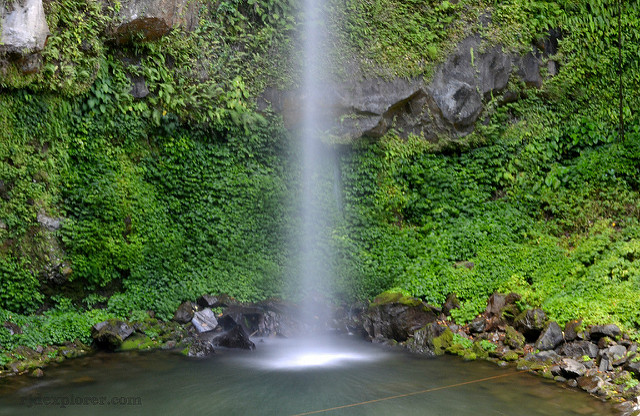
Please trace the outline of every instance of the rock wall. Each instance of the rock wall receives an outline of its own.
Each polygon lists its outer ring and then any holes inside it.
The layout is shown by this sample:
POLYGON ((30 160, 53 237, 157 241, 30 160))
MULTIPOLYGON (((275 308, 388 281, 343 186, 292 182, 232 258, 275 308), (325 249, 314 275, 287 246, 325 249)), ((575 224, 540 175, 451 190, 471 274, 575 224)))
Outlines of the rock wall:
MULTIPOLYGON (((486 102, 504 91, 512 77, 517 76, 529 87, 540 87, 543 81, 540 72, 542 54, 529 53, 525 55, 504 52, 502 45, 487 45, 479 35, 472 35, 460 42, 450 56, 436 70, 432 79, 428 82, 421 78, 401 79, 368 78, 357 76, 332 86, 327 86, 326 96, 318 105, 325 112, 332 112, 337 122, 330 132, 339 141, 346 142, 363 137, 380 138, 393 127, 400 136, 406 137, 410 134, 422 135, 428 140, 435 141, 442 136, 456 140, 473 132, 476 123, 481 116, 486 102), (333 108, 326 108, 326 103, 333 103, 333 108)), ((267 90, 258 102, 262 109, 270 106, 275 111, 282 112, 286 126, 294 128, 300 119, 301 97, 298 92, 267 90)), ((504 98, 510 100, 518 99, 517 95, 504 98)))

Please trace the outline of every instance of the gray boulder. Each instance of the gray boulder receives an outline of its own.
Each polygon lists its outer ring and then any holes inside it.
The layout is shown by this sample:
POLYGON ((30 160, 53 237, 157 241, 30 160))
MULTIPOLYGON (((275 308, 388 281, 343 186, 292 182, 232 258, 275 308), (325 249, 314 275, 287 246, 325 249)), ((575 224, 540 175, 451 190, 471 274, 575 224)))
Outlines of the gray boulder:
POLYGON ((582 376, 586 373, 587 369, 583 364, 575 360, 569 358, 565 358, 560 362, 559 366, 562 376, 569 378, 577 378, 582 376))
POLYGON ((95 343, 99 348, 113 351, 117 349, 122 345, 123 341, 133 333, 134 329, 125 322, 117 319, 111 319, 95 324, 92 328, 92 337, 95 343))
POLYGON ((540 309, 530 309, 523 312, 514 319, 514 327, 523 333, 523 334, 528 341, 535 341, 540 335, 545 327, 547 320, 546 314, 540 309))
POLYGON ((588 341, 575 341, 573 342, 567 343, 561 346, 557 350, 557 352, 562 355, 570 357, 577 357, 588 356, 591 358, 597 357, 598 353, 598 347, 594 344, 588 341))
POLYGON ((216 317, 211 309, 208 308, 201 311, 195 312, 193 317, 191 321, 195 328, 198 333, 206 332, 214 330, 218 325, 216 317))
POLYGON ((559 346, 564 340, 563 334, 561 328, 556 322, 552 321, 547 326, 542 332, 535 344, 535 348, 541 350, 541 351, 552 350, 559 346))
POLYGON ((188 301, 184 302, 179 306, 174 315, 173 320, 179 323, 184 324, 189 323, 193 319, 196 307, 196 305, 192 302, 188 301))
POLYGON ((399 342, 406 341, 415 331, 436 320, 437 314, 419 299, 403 297, 391 298, 383 300, 378 299, 371 306, 367 312, 364 319, 364 327, 369 336, 373 340, 381 340, 385 339, 394 340, 399 342))
POLYGON ((249 336, 244 329, 239 324, 224 333, 207 333, 202 339, 208 339, 211 345, 229 348, 233 348, 251 350, 255 350, 255 344, 251 341, 249 336))
POLYGON ((44 48, 46 40, 50 32, 46 20, 42 0, 22 0, 20 1, 14 1, 11 6, 6 2, 0 2, 1 33, 0 51, 22 55, 27 55, 42 51, 44 48))
MULTIPOLYGON (((121 44, 128 43, 135 39, 146 41, 155 40, 166 34, 175 27, 180 26, 189 31, 194 29, 198 22, 199 1, 185 0, 122 0, 116 20, 118 24, 110 29, 116 43, 121 44)), ((100 0, 107 6, 111 6, 112 0, 100 0)))
POLYGON ((617 325, 613 324, 607 325, 597 325, 590 328, 589 335, 592 340, 596 341, 604 337, 608 337, 614 339, 621 335, 621 331, 617 325))

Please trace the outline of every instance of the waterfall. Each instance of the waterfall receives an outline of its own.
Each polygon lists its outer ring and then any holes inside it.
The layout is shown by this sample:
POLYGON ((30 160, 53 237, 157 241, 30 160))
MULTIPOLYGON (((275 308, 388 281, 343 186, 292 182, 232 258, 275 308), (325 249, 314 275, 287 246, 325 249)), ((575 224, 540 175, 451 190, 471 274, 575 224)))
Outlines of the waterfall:
POLYGON ((317 322, 319 317, 327 314, 321 310, 323 294, 328 293, 328 286, 332 273, 328 260, 328 249, 324 237, 331 226, 328 216, 322 188, 324 174, 327 170, 327 164, 332 163, 328 146, 322 142, 323 131, 330 122, 327 109, 331 107, 329 89, 326 84, 328 77, 323 71, 327 66, 327 55, 324 49, 326 36, 322 0, 304 0, 304 16, 302 78, 301 96, 302 100, 302 126, 300 136, 302 143, 301 172, 301 230, 299 246, 300 276, 301 289, 304 295, 304 320, 310 324, 317 322))

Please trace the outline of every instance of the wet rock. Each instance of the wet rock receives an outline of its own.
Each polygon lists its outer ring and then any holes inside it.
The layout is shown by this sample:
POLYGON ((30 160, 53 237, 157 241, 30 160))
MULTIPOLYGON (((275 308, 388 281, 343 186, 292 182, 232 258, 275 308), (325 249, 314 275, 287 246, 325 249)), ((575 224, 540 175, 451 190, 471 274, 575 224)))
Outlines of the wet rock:
POLYGON ((559 346, 564 340, 563 334, 561 328, 556 322, 552 321, 547 326, 543 331, 538 339, 535 344, 535 348, 541 350, 541 351, 552 350, 559 346))
POLYGON ((593 375, 589 375, 585 376, 581 376, 576 379, 579 387, 590 394, 596 393, 603 383, 602 379, 600 377, 593 375))
POLYGON ((211 339, 211 344, 215 346, 219 346, 227 348, 234 348, 251 350, 255 350, 255 344, 250 340, 249 336, 240 325, 236 325, 234 328, 221 334, 215 334, 211 339))
POLYGON ((188 301, 184 302, 179 306, 174 315, 173 320, 179 323, 184 324, 191 322, 193 318, 196 308, 193 302, 188 301))
POLYGON ((190 357, 201 358, 206 357, 215 353, 214 348, 210 340, 202 339, 197 339, 187 348, 186 355, 190 357))
POLYGON ((441 355, 445 353, 446 349, 452 345, 453 339, 453 333, 449 328, 439 325, 436 323, 431 323, 420 329, 415 332, 412 339, 406 344, 411 351, 423 353, 429 355, 441 355))
POLYGON ((391 339, 401 342, 405 341, 417 330, 436 320, 437 314, 419 299, 406 297, 400 294, 386 292, 379 296, 370 307, 365 316, 364 327, 370 338, 374 340, 391 339))
POLYGON ((609 347, 617 344, 614 340, 607 336, 605 336, 597 340, 597 345, 599 349, 605 349, 609 347))
POLYGON ((92 337, 95 343, 99 348, 111 351, 115 351, 122 345, 123 341, 133 333, 134 329, 125 322, 117 319, 109 319, 111 320, 104 321, 97 324, 92 327, 92 337))
POLYGON ((567 378, 577 378, 583 376, 588 369, 581 363, 575 360, 568 358, 563 358, 559 365, 559 368, 562 375, 567 378))
POLYGON ((525 337, 527 341, 532 342, 536 340, 544 329, 547 321, 546 314, 540 309, 530 309, 523 312, 514 319, 514 327, 520 331, 525 337))
POLYGON ((578 333, 583 331, 581 329, 582 323, 582 319, 578 320, 573 320, 569 321, 565 324, 564 335, 566 342, 570 342, 578 339, 578 333))
POLYGON ((208 308, 201 311, 195 312, 193 317, 191 321, 195 328, 198 333, 206 332, 214 330, 218 325, 216 317, 211 309, 208 308))
POLYGON ((46 20, 42 0, 22 0, 24 1, 4 2, 0 2, 0 28, 2 32, 0 40, 0 51, 20 55, 29 55, 43 50, 45 45, 46 40, 50 32, 46 20))
POLYGON ((44 377, 44 373, 42 369, 40 368, 36 368, 31 372, 30 376, 36 378, 40 378, 44 377))
POLYGON ((598 354, 598 347, 594 344, 588 341, 574 341, 560 346, 556 351, 560 354, 563 355, 576 358, 577 357, 588 356, 591 358, 596 358, 598 354))
POLYGON ((452 293, 448 295, 446 300, 442 307, 442 312, 445 316, 449 316, 451 311, 454 309, 459 309, 461 305, 455 293, 452 293))
POLYGON ((215 296, 213 295, 206 294, 199 297, 196 302, 202 308, 209 308, 226 307, 232 304, 229 297, 226 295, 215 296))
POLYGON ((617 325, 613 324, 607 325, 597 325, 590 328, 589 333, 591 339, 596 341, 603 337, 608 337, 614 339, 621 335, 621 331, 617 325))

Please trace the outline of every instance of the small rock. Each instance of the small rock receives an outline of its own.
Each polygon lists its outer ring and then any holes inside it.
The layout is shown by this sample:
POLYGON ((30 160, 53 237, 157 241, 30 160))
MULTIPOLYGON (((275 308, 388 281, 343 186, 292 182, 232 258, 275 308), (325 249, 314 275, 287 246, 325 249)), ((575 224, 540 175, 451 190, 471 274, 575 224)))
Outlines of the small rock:
POLYGON ((40 211, 37 215, 36 219, 39 224, 44 228, 49 231, 55 231, 59 230, 62 226, 62 219, 49 216, 43 211, 40 211))
POLYGON ((606 355, 602 355, 599 362, 598 369, 601 372, 605 372, 614 370, 613 369, 612 360, 607 356, 606 355))
POLYGON ((229 348, 235 348, 251 350, 255 350, 255 345, 249 338, 249 336, 240 325, 236 325, 234 328, 224 333, 219 335, 215 335, 211 340, 212 345, 224 347, 229 348))
POLYGON ((554 349, 560 345, 564 340, 562 331, 560 327, 556 322, 552 321, 547 326, 543 331, 537 341, 536 340, 535 348, 543 351, 550 350, 554 349))
POLYGON ((30 375, 32 377, 36 378, 40 378, 44 376, 44 373, 42 369, 38 368, 35 368, 30 375))
POLYGON ((565 384, 569 387, 574 388, 578 387, 578 384, 576 380, 574 379, 568 379, 565 384))
POLYGON ((630 361, 625 365, 625 369, 630 372, 634 374, 637 378, 640 377, 640 361, 632 362, 634 361, 630 361))
POLYGON ((211 331, 215 329, 218 325, 215 315, 211 309, 208 308, 201 311, 195 312, 193 317, 191 321, 194 326, 199 333, 211 331))
POLYGON ((590 394, 594 394, 604 382, 597 376, 583 376, 576 379, 578 386, 590 394))
POLYGON ((600 354, 607 357, 613 366, 620 366, 626 362, 626 355, 627 351, 625 347, 621 345, 614 345, 601 351, 600 354))
POLYGON ((617 344, 614 340, 607 336, 598 339, 597 341, 597 345, 599 349, 605 349, 609 347, 617 344))
POLYGON ((470 323, 469 324, 469 330, 471 333, 475 333, 477 334, 481 333, 485 331, 486 323, 486 319, 481 316, 480 316, 476 318, 470 323))
POLYGON ((188 302, 184 302, 179 306, 174 315, 173 320, 179 323, 184 324, 189 323, 193 319, 195 308, 195 304, 192 302, 186 301, 188 302))
POLYGON ((589 333, 591 340, 598 340, 603 337, 608 337, 614 339, 621 335, 621 331, 617 325, 613 324, 607 325, 598 325, 591 327, 589 333))
POLYGON ((556 351, 560 354, 570 357, 577 358, 584 356, 588 356, 591 358, 595 358, 598 354, 598 347, 594 344, 588 341, 574 341, 560 346, 556 351))
POLYGON ((506 305, 505 299, 505 295, 497 293, 495 293, 490 296, 488 300, 486 309, 485 314, 489 316, 499 316, 502 309, 506 305))
POLYGON ((575 341, 578 337, 578 332, 581 332, 582 319, 576 320, 569 321, 565 324, 564 335, 566 342, 570 342, 575 341))
POLYGON ((504 341, 504 344, 512 348, 513 349, 517 349, 522 348, 525 344, 525 340, 524 335, 519 332, 511 326, 506 326, 505 330, 506 330, 504 341))
POLYGON ((189 348, 186 355, 190 357, 201 358, 206 357, 215 353, 213 346, 209 340, 197 339, 189 348))
POLYGON ((523 334, 527 340, 532 342, 537 340, 544 328, 547 321, 547 315, 540 309, 530 309, 521 313, 519 316, 515 318, 514 323, 515 328, 519 330, 523 334))
POLYGON ((97 324, 92 327, 92 337, 96 345, 100 348, 112 351, 114 351, 120 347, 125 339, 133 333, 134 329, 125 322, 117 319, 109 319, 111 320, 104 321, 97 324))
POLYGON ((583 376, 587 370, 585 366, 581 363, 575 360, 568 358, 564 358, 559 365, 562 375, 568 378, 575 378, 583 376))

